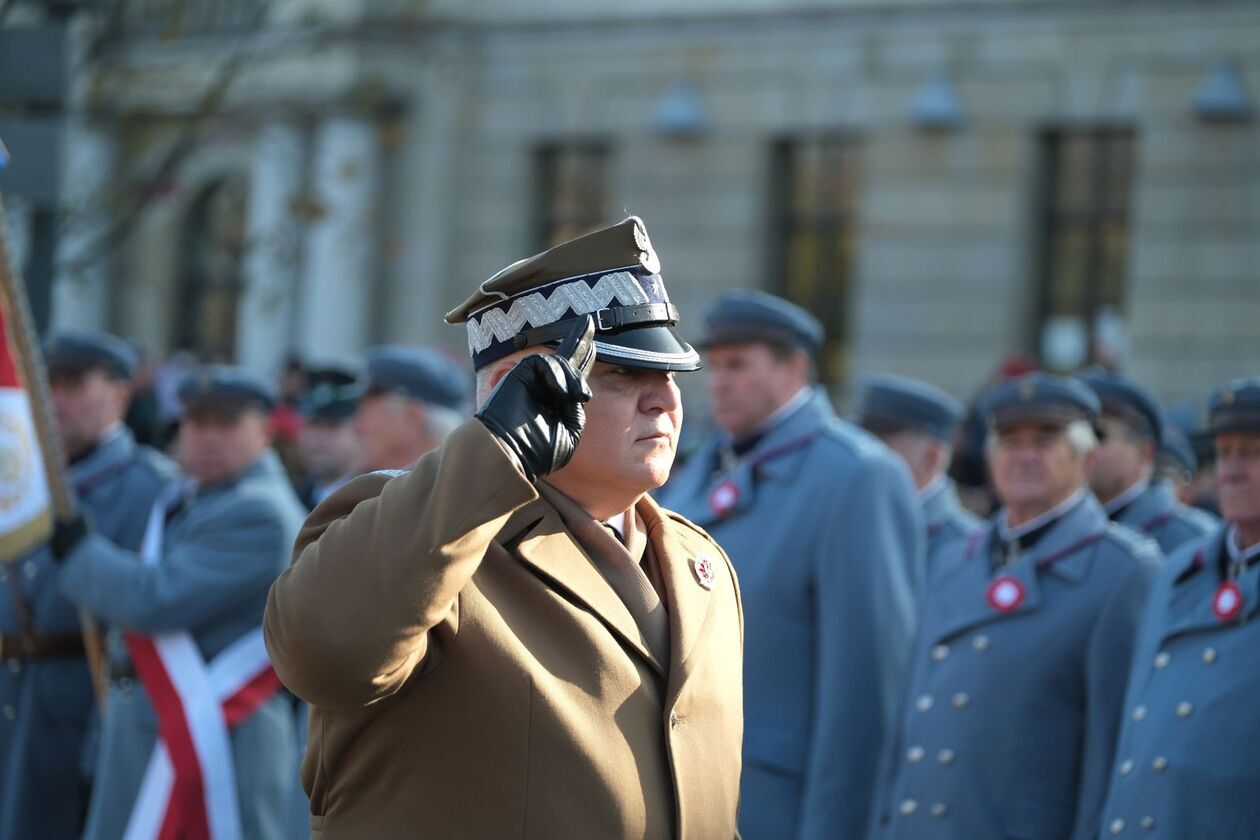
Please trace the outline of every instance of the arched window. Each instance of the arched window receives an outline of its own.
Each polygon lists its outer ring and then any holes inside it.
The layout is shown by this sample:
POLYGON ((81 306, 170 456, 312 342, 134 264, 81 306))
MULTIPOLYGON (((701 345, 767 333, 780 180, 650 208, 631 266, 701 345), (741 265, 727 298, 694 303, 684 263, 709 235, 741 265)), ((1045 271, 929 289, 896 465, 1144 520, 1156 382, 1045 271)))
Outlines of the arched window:
POLYGON ((205 361, 230 362, 234 360, 237 332, 237 312, 243 286, 242 263, 245 244, 246 182, 243 177, 229 176, 214 182, 204 188, 192 203, 183 226, 180 246, 180 275, 173 316, 171 348, 189 350, 205 361))

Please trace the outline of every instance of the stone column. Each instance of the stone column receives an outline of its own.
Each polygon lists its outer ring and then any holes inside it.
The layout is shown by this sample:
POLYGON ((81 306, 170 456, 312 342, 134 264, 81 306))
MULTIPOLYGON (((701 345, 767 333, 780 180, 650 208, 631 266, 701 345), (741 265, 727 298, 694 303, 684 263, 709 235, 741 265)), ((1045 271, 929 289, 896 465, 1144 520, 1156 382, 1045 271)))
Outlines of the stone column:
POLYGON ((255 142, 255 152, 251 170, 246 224, 247 246, 243 264, 244 287, 237 317, 237 359, 243 365, 270 376, 279 373, 286 355, 294 348, 295 326, 294 308, 300 276, 303 245, 297 215, 297 201, 301 194, 306 165, 305 137, 299 126, 288 122, 275 122, 261 128, 255 142))
POLYGON ((117 188, 118 165, 117 148, 113 135, 84 116, 73 116, 67 122, 64 151, 65 159, 62 193, 63 211, 61 231, 57 242, 56 275, 52 292, 51 323, 55 328, 110 329, 109 293, 111 284, 112 246, 104 245, 101 238, 112 222, 112 191, 117 188))
POLYGON ((297 348, 303 357, 318 358, 354 356, 370 341, 370 317, 375 299, 379 243, 377 217, 379 198, 379 154, 376 128, 369 120, 338 115, 323 122, 316 131, 312 156, 311 191, 316 217, 307 230, 303 277, 297 308, 297 348))

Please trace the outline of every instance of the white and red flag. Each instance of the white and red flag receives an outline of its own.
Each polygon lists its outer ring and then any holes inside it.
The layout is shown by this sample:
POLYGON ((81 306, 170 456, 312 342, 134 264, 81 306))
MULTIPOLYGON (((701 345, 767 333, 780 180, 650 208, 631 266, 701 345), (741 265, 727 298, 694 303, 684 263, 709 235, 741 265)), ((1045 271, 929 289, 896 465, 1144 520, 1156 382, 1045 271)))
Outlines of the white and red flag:
POLYGON ((34 424, 30 398, 19 374, 19 367, 10 337, 9 325, 11 314, 8 307, 0 305, 0 562, 9 561, 24 554, 50 537, 52 528, 52 502, 43 456, 34 424))

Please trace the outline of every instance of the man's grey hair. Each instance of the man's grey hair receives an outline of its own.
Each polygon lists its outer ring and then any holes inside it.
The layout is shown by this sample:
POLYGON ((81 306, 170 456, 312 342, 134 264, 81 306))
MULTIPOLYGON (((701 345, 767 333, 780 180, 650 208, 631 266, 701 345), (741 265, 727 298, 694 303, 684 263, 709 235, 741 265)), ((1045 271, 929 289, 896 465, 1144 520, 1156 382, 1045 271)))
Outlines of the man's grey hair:
MULTIPOLYGON (((1070 421, 1065 428, 1064 432, 1078 460, 1083 460, 1099 446, 1099 440, 1093 426, 1087 421, 1082 419, 1070 421)), ((993 426, 989 426, 985 447, 990 454, 996 445, 996 432, 993 426)))

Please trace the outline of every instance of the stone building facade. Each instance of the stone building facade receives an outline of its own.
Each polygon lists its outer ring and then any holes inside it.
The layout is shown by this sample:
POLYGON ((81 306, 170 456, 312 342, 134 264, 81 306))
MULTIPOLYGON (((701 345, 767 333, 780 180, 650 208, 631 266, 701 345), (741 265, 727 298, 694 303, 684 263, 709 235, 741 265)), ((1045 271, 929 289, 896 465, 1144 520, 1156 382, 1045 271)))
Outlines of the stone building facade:
POLYGON ((633 212, 646 218, 674 297, 693 335, 707 299, 727 287, 760 287, 789 294, 820 314, 833 332, 823 371, 840 401, 863 372, 916 374, 966 398, 1013 352, 1029 353, 1064 369, 1099 358, 1118 363, 1169 401, 1196 399, 1220 379, 1260 372, 1260 5, 1242 0, 1059 0, 814 0, 677 0, 622 4, 601 2, 224 0, 178 3, 135 1, 78 80, 67 192, 85 231, 94 230, 130 206, 135 215, 116 247, 97 254, 70 235, 54 299, 54 321, 103 326, 169 351, 179 346, 275 372, 290 351, 312 359, 350 355, 380 341, 440 343, 461 352, 464 338, 440 316, 494 270, 565 235, 633 212))

